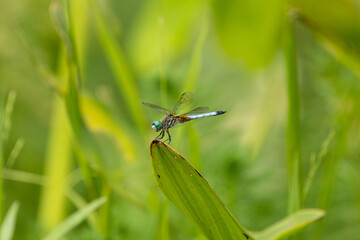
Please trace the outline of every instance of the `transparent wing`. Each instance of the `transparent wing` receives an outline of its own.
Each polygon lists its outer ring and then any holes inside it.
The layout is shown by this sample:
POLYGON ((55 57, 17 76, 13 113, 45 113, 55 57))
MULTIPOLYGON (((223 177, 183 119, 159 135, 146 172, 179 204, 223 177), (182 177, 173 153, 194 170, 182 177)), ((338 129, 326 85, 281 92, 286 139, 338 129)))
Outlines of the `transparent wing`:
POLYGON ((180 97, 180 98, 174 108, 172 109, 171 114, 175 114, 191 104, 193 100, 194 96, 195 95, 191 92, 184 92, 180 97))
POLYGON ((194 109, 189 112, 188 112, 184 114, 180 114, 183 116, 189 116, 196 115, 204 113, 209 112, 209 108, 207 107, 198 107, 194 109))
POLYGON ((149 103, 142 102, 142 104, 143 104, 160 112, 166 115, 170 114, 172 112, 169 110, 156 105, 149 103))

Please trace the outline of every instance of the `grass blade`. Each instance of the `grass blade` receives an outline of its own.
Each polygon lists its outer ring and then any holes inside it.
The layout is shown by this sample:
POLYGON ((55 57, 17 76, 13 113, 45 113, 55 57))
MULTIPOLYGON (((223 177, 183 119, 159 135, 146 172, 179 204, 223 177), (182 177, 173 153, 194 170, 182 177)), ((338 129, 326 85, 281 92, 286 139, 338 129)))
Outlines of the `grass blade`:
POLYGON ((274 240, 289 236, 293 234, 299 230, 321 219, 325 216, 325 211, 318 209, 303 209, 270 226, 264 230, 260 232, 254 234, 257 240, 274 240))
POLYGON ((55 227, 63 220, 66 215, 66 199, 63 193, 68 184, 66 180, 66 177, 70 170, 72 165, 71 150, 71 135, 69 123, 68 123, 65 109, 61 101, 63 101, 58 96, 54 96, 52 104, 53 109, 50 128, 49 139, 47 145, 47 149, 44 167, 44 174, 52 186, 45 186, 42 190, 39 207, 39 217, 44 229, 49 230, 55 227))
MULTIPOLYGON (((4 105, 4 101, 3 97, 0 96, 0 176, 4 175, 3 174, 3 167, 2 165, 4 161, 3 158, 3 146, 4 142, 3 138, 4 120, 4 111, 3 113, 4 105)), ((0 177, 0 225, 2 220, 1 218, 3 211, 3 192, 4 194, 3 188, 3 184, 2 177, 0 177)))
POLYGON ((18 202, 14 202, 11 206, 5 217, 1 227, 1 237, 0 239, 5 240, 10 240, 12 239, 15 228, 17 215, 19 207, 19 203, 18 202))
POLYGON ((11 120, 11 116, 16 98, 16 91, 12 90, 8 93, 8 95, 4 111, 3 128, 3 139, 5 142, 8 138, 9 133, 11 128, 12 123, 11 120))
POLYGON ((25 183, 32 184, 41 185, 45 186, 50 184, 48 178, 45 177, 41 175, 36 174, 29 172, 18 170, 3 168, 3 176, 2 174, 3 179, 11 180, 20 182, 25 183))
POLYGON ((351 46, 343 39, 336 34, 332 32, 328 29, 324 29, 315 21, 310 17, 304 14, 302 10, 294 8, 293 10, 296 15, 297 19, 307 27, 313 34, 317 41, 319 41, 326 50, 348 68, 355 74, 360 78, 360 54, 358 50, 351 46))
POLYGON ((202 61, 202 57, 204 46, 208 32, 209 25, 208 20, 209 16, 207 7, 205 8, 203 13, 202 20, 200 27, 199 34, 198 38, 194 47, 190 61, 189 68, 183 86, 183 92, 188 91, 194 91, 195 87, 201 67, 202 61))
POLYGON ((312 155, 311 160, 311 164, 308 175, 305 181, 303 192, 303 204, 305 201, 308 193, 310 189, 316 174, 317 174, 319 168, 323 161, 324 157, 328 152, 329 145, 335 134, 335 131, 331 131, 323 143, 321 147, 321 149, 319 153, 315 155, 312 155))
POLYGON ((69 232, 83 221, 87 216, 98 208, 103 204, 106 202, 106 198, 102 197, 93 201, 83 208, 71 215, 60 224, 59 223, 58 227, 45 237, 44 240, 51 240, 60 239, 62 238, 69 232))
POLYGON ((15 143, 14 146, 11 151, 6 162, 6 166, 9 168, 11 168, 14 164, 22 149, 25 143, 25 142, 23 138, 19 138, 15 143))
POLYGON ((154 177, 159 187, 162 191, 184 215, 198 227, 199 227, 206 236, 210 239, 224 239, 228 240, 233 239, 253 239, 247 231, 243 228, 240 225, 232 215, 211 187, 198 171, 191 166, 182 156, 162 141, 154 140, 151 145, 151 161, 154 177))
POLYGON ((301 203, 300 169, 301 164, 300 163, 301 160, 300 155, 301 151, 300 130, 300 101, 297 71, 296 41, 294 20, 290 16, 291 12, 289 12, 289 18, 287 23, 287 27, 284 39, 284 53, 287 71, 287 83, 288 105, 287 130, 287 153, 288 175, 288 191, 289 195, 288 206, 288 212, 293 213, 300 209, 301 203))
POLYGON ((109 63, 116 77, 119 90, 123 96, 134 121, 143 134, 145 132, 145 128, 146 124, 144 120, 144 116, 143 112, 139 103, 140 95, 138 90, 133 72, 132 72, 127 59, 123 50, 118 44, 116 36, 113 32, 106 19, 106 16, 103 11, 103 8, 100 3, 96 0, 92 0, 94 8, 94 16, 97 23, 97 29, 99 38, 105 54, 109 61, 109 63))
POLYGON ((4 148, 3 150, 4 144, 8 138, 8 134, 10 130, 11 126, 11 115, 16 96, 16 92, 14 91, 10 91, 6 100, 1 96, 0 97, 0 226, 1 224, 1 218, 3 211, 3 192, 4 194, 3 188, 2 175, 4 174, 3 169, 3 163, 5 163, 4 158, 4 148))

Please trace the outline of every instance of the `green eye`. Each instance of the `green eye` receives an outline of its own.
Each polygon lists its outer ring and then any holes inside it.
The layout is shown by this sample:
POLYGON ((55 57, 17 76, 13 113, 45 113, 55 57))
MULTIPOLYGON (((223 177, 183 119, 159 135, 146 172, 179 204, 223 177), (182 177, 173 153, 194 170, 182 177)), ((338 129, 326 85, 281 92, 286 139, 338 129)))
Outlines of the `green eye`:
POLYGON ((160 121, 156 120, 158 121, 154 121, 152 124, 152 128, 157 132, 161 130, 162 129, 162 125, 160 121))

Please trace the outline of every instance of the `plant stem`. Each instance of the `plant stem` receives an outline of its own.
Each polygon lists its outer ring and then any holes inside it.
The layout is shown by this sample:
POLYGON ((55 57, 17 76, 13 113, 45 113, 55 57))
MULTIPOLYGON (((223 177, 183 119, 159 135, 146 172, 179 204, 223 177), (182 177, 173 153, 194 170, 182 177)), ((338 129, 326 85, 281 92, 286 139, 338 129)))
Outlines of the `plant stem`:
POLYGON ((119 45, 117 37, 112 30, 110 25, 106 20, 106 16, 101 5, 98 0, 92 0, 93 9, 94 17, 96 21, 97 33, 105 55, 107 58, 116 78, 119 89, 125 99, 125 103, 128 107, 130 113, 138 129, 139 129, 143 136, 145 136, 146 129, 147 123, 146 125, 145 119, 140 101, 140 94, 136 82, 135 78, 125 54, 121 46, 119 45))
POLYGON ((284 44, 284 52, 287 71, 287 81, 288 103, 287 135, 287 154, 288 176, 288 190, 289 194, 288 205, 288 214, 292 213, 300 209, 301 204, 300 169, 300 111, 299 92, 297 72, 295 29, 294 22, 291 18, 287 23, 284 44))
POLYGON ((3 121, 4 101, 3 97, 0 97, 0 227, 2 224, 2 215, 3 211, 2 207, 3 207, 3 190, 2 173, 2 166, 4 158, 3 157, 3 121))

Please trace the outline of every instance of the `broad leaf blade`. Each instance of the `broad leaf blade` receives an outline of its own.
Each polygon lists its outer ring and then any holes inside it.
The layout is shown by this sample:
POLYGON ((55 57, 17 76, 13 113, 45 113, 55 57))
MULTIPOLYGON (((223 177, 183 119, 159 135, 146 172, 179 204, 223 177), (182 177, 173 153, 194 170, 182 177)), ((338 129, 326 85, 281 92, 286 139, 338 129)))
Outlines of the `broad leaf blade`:
POLYGON ((291 235, 295 233, 299 230, 313 223, 314 222, 319 220, 325 216, 325 211, 318 209, 303 209, 274 224, 262 231, 254 234, 257 240, 274 240, 282 238, 291 235))
POLYGON ((211 187, 198 171, 191 166, 182 156, 162 141, 154 140, 151 145, 151 160, 154 177, 159 187, 162 191, 173 203, 177 208, 181 210, 186 217, 202 230, 203 233, 210 239, 214 239, 218 240, 223 239, 229 240, 234 239, 253 239, 247 231, 243 228, 239 224, 222 202, 211 187))

